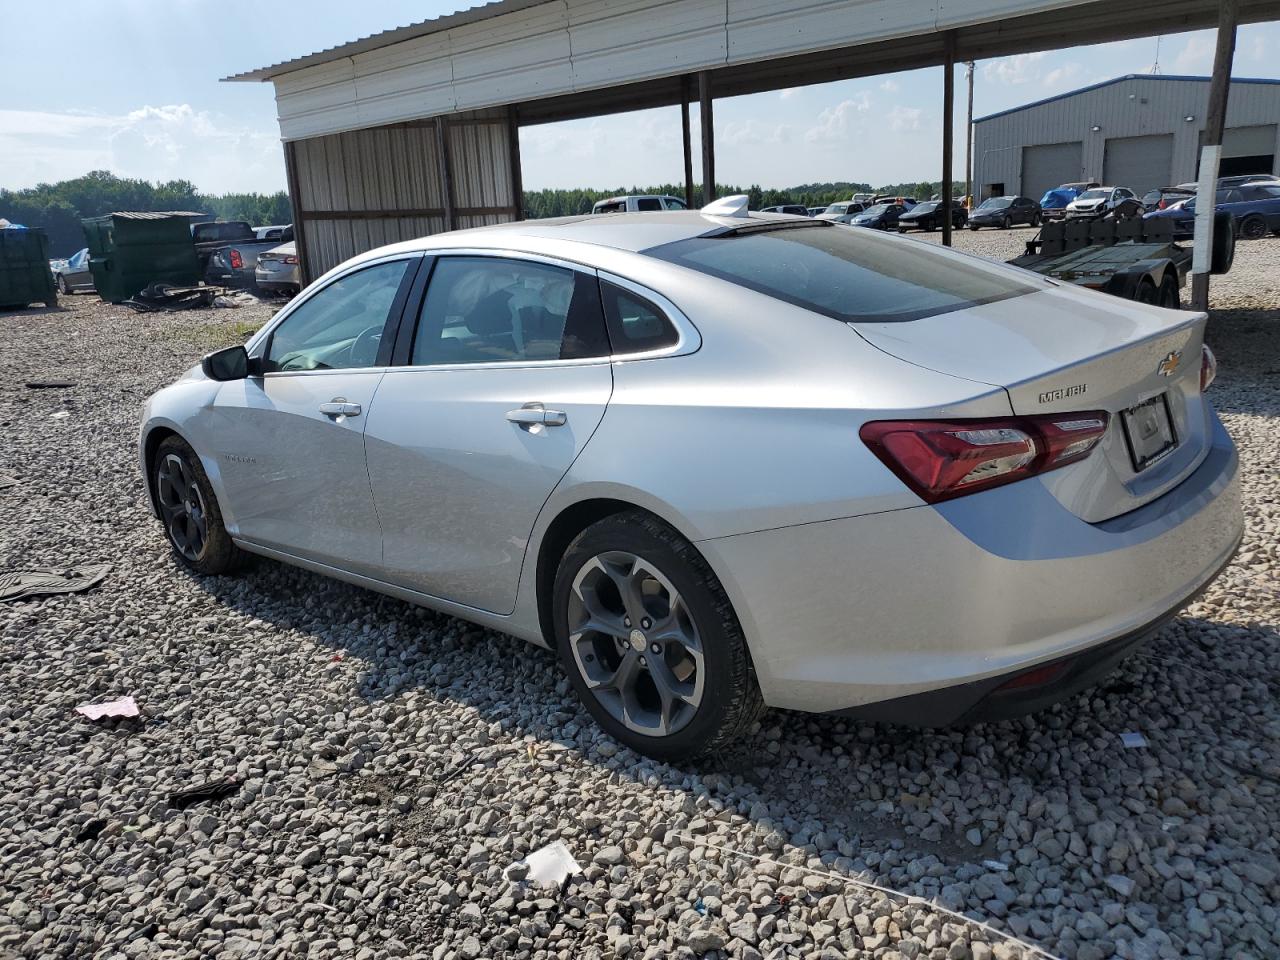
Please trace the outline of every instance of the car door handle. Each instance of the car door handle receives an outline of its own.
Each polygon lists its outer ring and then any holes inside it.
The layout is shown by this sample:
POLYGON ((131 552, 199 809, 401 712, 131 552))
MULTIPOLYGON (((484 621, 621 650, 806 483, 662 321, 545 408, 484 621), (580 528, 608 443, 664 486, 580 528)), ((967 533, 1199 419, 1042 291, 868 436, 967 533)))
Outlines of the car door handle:
POLYGON ((319 412, 326 416, 335 418, 359 416, 362 411, 361 404, 348 402, 341 398, 334 398, 332 402, 320 403, 319 412))
POLYGON ((565 412, 546 408, 540 403, 535 402, 526 404, 520 408, 508 411, 505 416, 508 421, 522 425, 532 425, 539 424, 547 426, 557 426, 564 425, 567 421, 567 416, 565 412))

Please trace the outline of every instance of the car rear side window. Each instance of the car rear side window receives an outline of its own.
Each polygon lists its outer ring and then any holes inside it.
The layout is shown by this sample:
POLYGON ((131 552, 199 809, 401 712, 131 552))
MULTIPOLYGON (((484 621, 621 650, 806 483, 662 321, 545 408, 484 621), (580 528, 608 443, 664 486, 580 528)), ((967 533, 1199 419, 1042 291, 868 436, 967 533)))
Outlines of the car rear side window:
POLYGON ((882 236, 877 232, 835 225, 814 225, 686 239, 646 250, 645 254, 713 276, 845 322, 909 321, 1032 293, 1039 287, 915 244, 882 236))
POLYGON ((639 198, 636 202, 636 210, 646 212, 662 210, 662 201, 657 198, 639 198))
POLYGON ((600 283, 600 292, 614 353, 618 355, 654 351, 673 346, 679 341, 679 334, 666 314, 649 300, 602 279, 600 283))
POLYGON ((581 359, 609 356, 610 351, 596 278, 564 267, 529 261, 492 257, 442 256, 432 272, 414 341, 411 364, 418 365, 581 359))

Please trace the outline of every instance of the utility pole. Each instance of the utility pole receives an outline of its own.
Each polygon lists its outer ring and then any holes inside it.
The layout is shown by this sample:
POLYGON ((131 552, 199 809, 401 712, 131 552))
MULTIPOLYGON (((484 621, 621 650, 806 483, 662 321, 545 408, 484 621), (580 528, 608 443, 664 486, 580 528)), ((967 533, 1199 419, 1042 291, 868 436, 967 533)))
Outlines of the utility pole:
POLYGON ((1238 21, 1239 0, 1219 0, 1219 17, 1214 64, 1208 98, 1208 108, 1201 152, 1194 230, 1192 278, 1192 306, 1194 310, 1207 311, 1209 298, 1209 278, 1212 259, 1214 218, 1218 173, 1238 21))
POLYGON ((968 93, 966 140, 965 195, 967 203, 973 195, 972 186, 972 167, 973 151, 972 147, 973 127, 973 98, 975 62, 971 60, 966 62, 968 93))
POLYGON ((955 49, 955 35, 952 30, 945 34, 945 51, 943 95, 943 128, 941 198, 940 206, 943 211, 942 228, 942 245, 952 246, 953 140, 953 117, 955 49))

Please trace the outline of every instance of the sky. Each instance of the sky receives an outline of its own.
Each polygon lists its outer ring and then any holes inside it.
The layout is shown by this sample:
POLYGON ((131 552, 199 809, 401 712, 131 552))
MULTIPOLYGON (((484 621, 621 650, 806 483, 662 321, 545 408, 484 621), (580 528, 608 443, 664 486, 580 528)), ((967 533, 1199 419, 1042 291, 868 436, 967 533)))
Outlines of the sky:
MULTIPOLYGON (((25 0, 0 0, 6 82, 0 85, 0 187, 15 189, 76 176, 97 168, 148 180, 187 179, 206 192, 273 192, 286 186, 271 84, 218 82, 221 77, 312 52, 378 31, 452 12, 471 3, 389 0, 354 5, 348 0, 273 0, 268 18, 254 15, 260 5, 188 0, 67 0, 53 9, 25 0)), ((838 180, 883 184, 940 178, 942 68, 930 69, 717 100, 715 112, 718 181, 774 187, 838 180)), ((682 161, 678 107, 522 128, 521 144, 524 187, 608 187, 680 181, 682 161)), ((1129 73, 1149 72, 1206 75, 1212 67, 1214 33, 1203 31, 979 61, 975 74, 975 117, 1129 73)), ((1233 73, 1240 77, 1280 78, 1280 22, 1240 27, 1233 73)), ((964 67, 957 67, 955 176, 963 178, 964 67)))

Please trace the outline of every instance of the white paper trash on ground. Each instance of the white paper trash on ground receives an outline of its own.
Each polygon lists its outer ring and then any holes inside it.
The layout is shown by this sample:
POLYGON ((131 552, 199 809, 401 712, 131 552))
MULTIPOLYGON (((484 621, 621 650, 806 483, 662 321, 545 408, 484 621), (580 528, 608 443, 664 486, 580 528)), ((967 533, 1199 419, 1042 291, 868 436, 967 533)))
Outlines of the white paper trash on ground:
POLYGON ((528 869, 527 879, 537 885, 553 887, 560 887, 566 878, 581 873, 581 867, 566 846, 560 841, 556 841, 528 855, 524 861, 528 869))
POLYGON ((1122 743, 1125 748, 1142 748, 1148 745, 1146 739, 1141 733, 1135 732, 1122 732, 1120 736, 1122 743))
POLYGON ((76 707, 75 711, 91 720, 96 720, 104 718, 121 718, 136 717, 140 714, 138 706, 133 696, 125 696, 112 701, 96 704, 83 704, 76 707))

